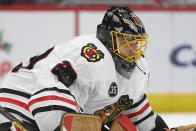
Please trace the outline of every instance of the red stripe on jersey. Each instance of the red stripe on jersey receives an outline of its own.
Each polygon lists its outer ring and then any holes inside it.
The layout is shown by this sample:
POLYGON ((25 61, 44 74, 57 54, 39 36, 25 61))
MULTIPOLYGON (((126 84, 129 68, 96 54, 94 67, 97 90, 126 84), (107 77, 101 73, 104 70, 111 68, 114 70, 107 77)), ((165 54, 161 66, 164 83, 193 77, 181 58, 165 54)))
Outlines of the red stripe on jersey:
POLYGON ((65 102, 70 104, 76 106, 79 112, 80 112, 80 110, 76 102, 65 98, 52 95, 48 96, 41 97, 33 100, 32 100, 28 103, 28 107, 29 107, 34 104, 37 103, 50 100, 56 100, 65 102))
POLYGON ((29 109, 27 104, 23 102, 16 100, 10 98, 0 97, 0 102, 5 102, 13 104, 21 107, 24 108, 24 109, 30 111, 27 109, 29 109))
POLYGON ((131 118, 139 115, 143 113, 150 105, 149 103, 145 103, 147 104, 141 109, 137 112, 127 115, 130 119, 131 118))

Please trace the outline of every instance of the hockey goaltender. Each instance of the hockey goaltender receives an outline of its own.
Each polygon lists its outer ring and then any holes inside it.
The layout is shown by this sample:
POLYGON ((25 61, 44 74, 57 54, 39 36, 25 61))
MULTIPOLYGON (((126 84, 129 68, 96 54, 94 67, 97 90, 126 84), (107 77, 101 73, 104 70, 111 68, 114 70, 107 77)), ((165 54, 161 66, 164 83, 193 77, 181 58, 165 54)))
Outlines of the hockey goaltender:
POLYGON ((83 35, 75 38, 67 42, 58 44, 48 50, 42 54, 31 57, 28 61, 19 64, 9 72, 1 86, 0 91, 0 130, 3 131, 91 131, 181 131, 195 131, 196 125, 181 126, 176 128, 170 129, 160 115, 154 113, 147 99, 146 91, 148 86, 149 70, 147 62, 144 55, 148 42, 148 37, 143 24, 133 11, 127 7, 112 7, 107 10, 103 19, 102 23, 97 26, 97 35, 83 35))

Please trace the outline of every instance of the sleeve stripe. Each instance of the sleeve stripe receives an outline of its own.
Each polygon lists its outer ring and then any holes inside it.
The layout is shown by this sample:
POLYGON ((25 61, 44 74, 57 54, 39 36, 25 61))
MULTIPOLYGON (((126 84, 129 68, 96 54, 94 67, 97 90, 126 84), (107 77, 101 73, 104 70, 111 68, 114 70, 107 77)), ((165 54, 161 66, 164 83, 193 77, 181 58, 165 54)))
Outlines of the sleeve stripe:
POLYGON ((54 87, 50 88, 45 88, 34 93, 32 96, 39 94, 46 91, 54 91, 67 94, 73 96, 74 97, 70 92, 69 90, 58 89, 57 87, 54 87))
POLYGON ((154 116, 154 112, 152 110, 150 113, 143 118, 138 121, 134 122, 133 122, 136 126, 143 122, 144 121, 148 118, 152 116, 153 114, 154 116))
POLYGON ((26 93, 14 90, 10 89, 2 88, 0 89, 0 93, 7 93, 16 95, 24 97, 29 99, 31 96, 31 95, 26 93))
POLYGON ((143 113, 150 105, 149 103, 146 103, 144 107, 141 108, 138 112, 132 113, 128 115, 126 115, 130 118, 137 116, 143 113))
POLYGON ((28 111, 29 111, 28 105, 26 103, 16 100, 10 98, 0 97, 0 102, 5 102, 13 104, 23 108, 28 111))
POLYGON ((28 103, 28 107, 29 107, 36 103, 44 101, 53 100, 57 100, 65 102, 70 104, 76 106, 79 112, 80 112, 80 110, 76 102, 65 98, 52 95, 48 96, 41 97, 33 100, 32 100, 28 103))
POLYGON ((49 106, 48 106, 37 108, 32 111, 32 115, 34 116, 38 113, 44 112, 57 110, 61 110, 67 112, 74 113, 78 113, 76 111, 71 109, 67 107, 56 105, 51 105, 49 106))
POLYGON ((144 94, 143 98, 138 102, 132 105, 129 109, 130 109, 134 108, 138 106, 147 98, 146 94, 144 94))

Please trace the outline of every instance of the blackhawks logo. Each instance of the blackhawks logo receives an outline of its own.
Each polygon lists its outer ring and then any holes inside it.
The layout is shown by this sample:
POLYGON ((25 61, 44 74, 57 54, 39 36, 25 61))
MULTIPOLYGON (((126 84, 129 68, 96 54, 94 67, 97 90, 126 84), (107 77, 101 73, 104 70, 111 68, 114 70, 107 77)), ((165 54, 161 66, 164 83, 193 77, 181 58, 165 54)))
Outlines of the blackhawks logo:
POLYGON ((81 55, 82 56, 86 58, 88 62, 96 62, 100 60, 102 58, 104 58, 104 54, 101 52, 103 51, 97 50, 97 48, 94 44, 90 43, 88 43, 87 46, 85 46, 82 48, 81 55))

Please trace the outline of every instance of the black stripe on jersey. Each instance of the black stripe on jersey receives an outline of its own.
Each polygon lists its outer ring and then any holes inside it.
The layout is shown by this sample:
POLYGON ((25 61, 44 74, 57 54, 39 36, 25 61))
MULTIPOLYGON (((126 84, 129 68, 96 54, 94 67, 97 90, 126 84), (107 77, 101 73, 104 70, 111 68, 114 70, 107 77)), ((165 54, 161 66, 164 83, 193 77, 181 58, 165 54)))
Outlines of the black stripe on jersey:
POLYGON ((73 96, 75 98, 71 93, 69 90, 59 89, 57 87, 54 87, 50 88, 45 88, 36 92, 31 96, 33 96, 46 91, 54 91, 67 94, 73 96))
POLYGON ((146 94, 144 94, 143 98, 138 102, 132 105, 130 108, 126 109, 127 110, 132 109, 138 106, 147 98, 146 94))
POLYGON ((1 88, 0 91, 0 93, 7 93, 16 95, 24 97, 29 99, 31 96, 31 95, 23 92, 11 89, 3 88, 1 88))
POLYGON ((16 114, 20 116, 25 119, 31 123, 37 123, 35 121, 22 113, 16 110, 10 108, 4 107, 5 109, 11 113, 16 114))
POLYGON ((152 116, 153 114, 154 116, 154 112, 152 110, 150 113, 143 118, 138 121, 134 122, 132 122, 136 125, 138 125, 144 121, 148 118, 152 116))
POLYGON ((48 106, 37 108, 32 111, 32 115, 34 116, 38 113, 50 111, 59 110, 64 111, 68 113, 78 113, 76 111, 70 108, 63 106, 55 105, 52 105, 48 106))
POLYGON ((11 131, 10 127, 11 128, 12 127, 12 123, 10 122, 6 122, 2 123, 1 121, 0 125, 0 129, 4 131, 11 131))

